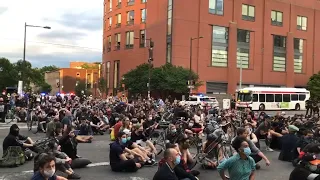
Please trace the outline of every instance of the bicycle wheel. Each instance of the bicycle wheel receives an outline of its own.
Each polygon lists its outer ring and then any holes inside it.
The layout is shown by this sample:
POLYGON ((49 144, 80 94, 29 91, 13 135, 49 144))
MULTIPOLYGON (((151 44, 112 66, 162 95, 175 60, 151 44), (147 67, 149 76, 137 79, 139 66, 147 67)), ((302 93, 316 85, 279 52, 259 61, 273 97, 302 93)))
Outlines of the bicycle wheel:
POLYGON ((221 146, 218 151, 218 152, 222 151, 223 152, 223 156, 227 159, 231 157, 233 155, 232 150, 232 149, 231 145, 225 144, 221 145, 221 146))
POLYGON ((153 131, 155 132, 152 132, 150 136, 149 135, 150 140, 153 144, 155 147, 157 151, 157 155, 161 154, 161 152, 165 150, 165 143, 166 145, 165 140, 163 134, 163 132, 153 131))
POLYGON ((39 126, 39 123, 38 118, 32 117, 31 120, 30 124, 31 126, 30 127, 31 131, 33 134, 37 134, 39 129, 38 130, 39 126))

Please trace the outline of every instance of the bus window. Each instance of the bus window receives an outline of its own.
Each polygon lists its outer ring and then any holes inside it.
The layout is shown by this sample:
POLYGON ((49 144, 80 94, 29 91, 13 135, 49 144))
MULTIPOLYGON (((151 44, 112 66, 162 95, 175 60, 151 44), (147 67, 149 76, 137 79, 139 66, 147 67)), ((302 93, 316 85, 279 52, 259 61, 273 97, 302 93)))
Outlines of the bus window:
POLYGON ((239 93, 238 96, 238 100, 240 100, 242 102, 250 102, 252 99, 252 97, 250 93, 239 93))
POLYGON ((253 94, 252 97, 252 101, 254 102, 258 102, 258 94, 253 94))
POLYGON ((299 101, 304 101, 306 99, 306 95, 304 94, 299 94, 299 101))
POLYGON ((290 102, 290 94, 283 94, 283 102, 290 102))
POLYGON ((266 94, 266 102, 274 102, 274 94, 266 94))
POLYGON ((282 102, 282 94, 275 94, 275 102, 282 102))
POLYGON ((259 102, 265 102, 265 94, 259 94, 259 102))
POLYGON ((291 94, 291 101, 298 101, 298 94, 291 94))

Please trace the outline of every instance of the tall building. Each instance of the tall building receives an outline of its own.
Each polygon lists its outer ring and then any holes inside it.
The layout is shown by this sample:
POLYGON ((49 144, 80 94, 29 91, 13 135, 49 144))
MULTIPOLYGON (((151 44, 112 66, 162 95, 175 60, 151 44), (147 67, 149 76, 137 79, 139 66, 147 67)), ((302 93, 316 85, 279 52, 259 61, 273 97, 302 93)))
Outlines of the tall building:
POLYGON ((320 70, 320 53, 315 53, 320 46, 320 31, 320 21, 316 21, 320 15, 320 1, 316 0, 300 1, 280 0, 148 0, 105 0, 103 44, 103 75, 106 79, 109 90, 120 88, 121 76, 138 65, 147 61, 148 56, 147 39, 151 38, 154 42, 154 65, 158 66, 168 63, 189 68, 190 58, 192 68, 199 76, 203 84, 197 91, 205 93, 234 93, 239 86, 240 78, 243 86, 305 87, 310 76, 320 70))

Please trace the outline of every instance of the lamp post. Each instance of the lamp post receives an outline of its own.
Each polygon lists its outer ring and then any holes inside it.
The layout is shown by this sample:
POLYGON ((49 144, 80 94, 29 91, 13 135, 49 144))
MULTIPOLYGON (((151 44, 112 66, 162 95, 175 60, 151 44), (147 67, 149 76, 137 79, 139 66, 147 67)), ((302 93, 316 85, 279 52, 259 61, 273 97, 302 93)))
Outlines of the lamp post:
MULTIPOLYGON (((149 55, 148 61, 149 65, 148 76, 148 81, 147 85, 148 89, 148 98, 150 101, 151 97, 151 85, 150 87, 151 79, 151 68, 153 64, 152 65, 153 61, 153 51, 154 43, 151 38, 147 39, 144 39, 146 42, 148 39, 149 43, 148 49, 149 55)), ((141 39, 139 38, 133 38, 136 39, 141 39)))
POLYGON ((189 77, 188 86, 190 90, 189 95, 193 94, 192 93, 193 84, 192 75, 192 44, 193 40, 195 40, 203 38, 201 35, 200 37, 192 38, 191 36, 190 41, 190 60, 189 64, 190 62, 189 67, 189 77))

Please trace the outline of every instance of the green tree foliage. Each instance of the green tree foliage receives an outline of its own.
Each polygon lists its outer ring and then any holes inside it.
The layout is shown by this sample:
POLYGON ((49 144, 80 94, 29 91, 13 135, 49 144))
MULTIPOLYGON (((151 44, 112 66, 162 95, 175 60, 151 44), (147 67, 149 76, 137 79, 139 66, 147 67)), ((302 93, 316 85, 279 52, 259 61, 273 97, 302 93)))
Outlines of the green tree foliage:
POLYGON ((78 83, 77 84, 75 88, 75 93, 77 96, 81 96, 82 95, 82 91, 85 95, 88 95, 89 93, 87 90, 85 81, 81 81, 78 83))
POLYGON ((42 75, 43 75, 43 77, 46 72, 50 72, 59 70, 59 68, 53 65, 49 65, 51 66, 45 66, 39 69, 42 75))
POLYGON ((5 87, 13 87, 17 86, 18 82, 18 72, 14 68, 13 64, 11 64, 9 60, 5 58, 0 58, 0 80, 1 78, 0 85, 0 90, 5 89, 5 87))
POLYGON ((310 92, 312 100, 313 99, 320 100, 320 72, 318 72, 318 73, 311 76, 308 83, 307 84, 307 88, 310 92))
POLYGON ((52 90, 51 84, 50 86, 49 84, 45 82, 40 85, 40 90, 41 92, 50 93, 52 90))
MULTIPOLYGON (((179 66, 174 66, 170 64, 166 64, 155 68, 151 68, 151 90, 157 92, 161 94, 178 93, 186 93, 189 91, 187 86, 187 82, 190 78, 196 82, 195 88, 201 84, 197 82, 198 80, 198 75, 191 71, 191 76, 189 70, 179 66)), ((147 87, 148 79, 149 64, 143 64, 125 74, 122 83, 124 83, 131 93, 146 93, 148 89, 147 87)))
POLYGON ((98 64, 90 65, 87 63, 83 63, 85 64, 81 65, 81 68, 84 69, 99 69, 99 65, 98 64))
POLYGON ((100 78, 98 81, 98 87, 101 93, 104 94, 106 91, 106 80, 104 78, 100 78))

